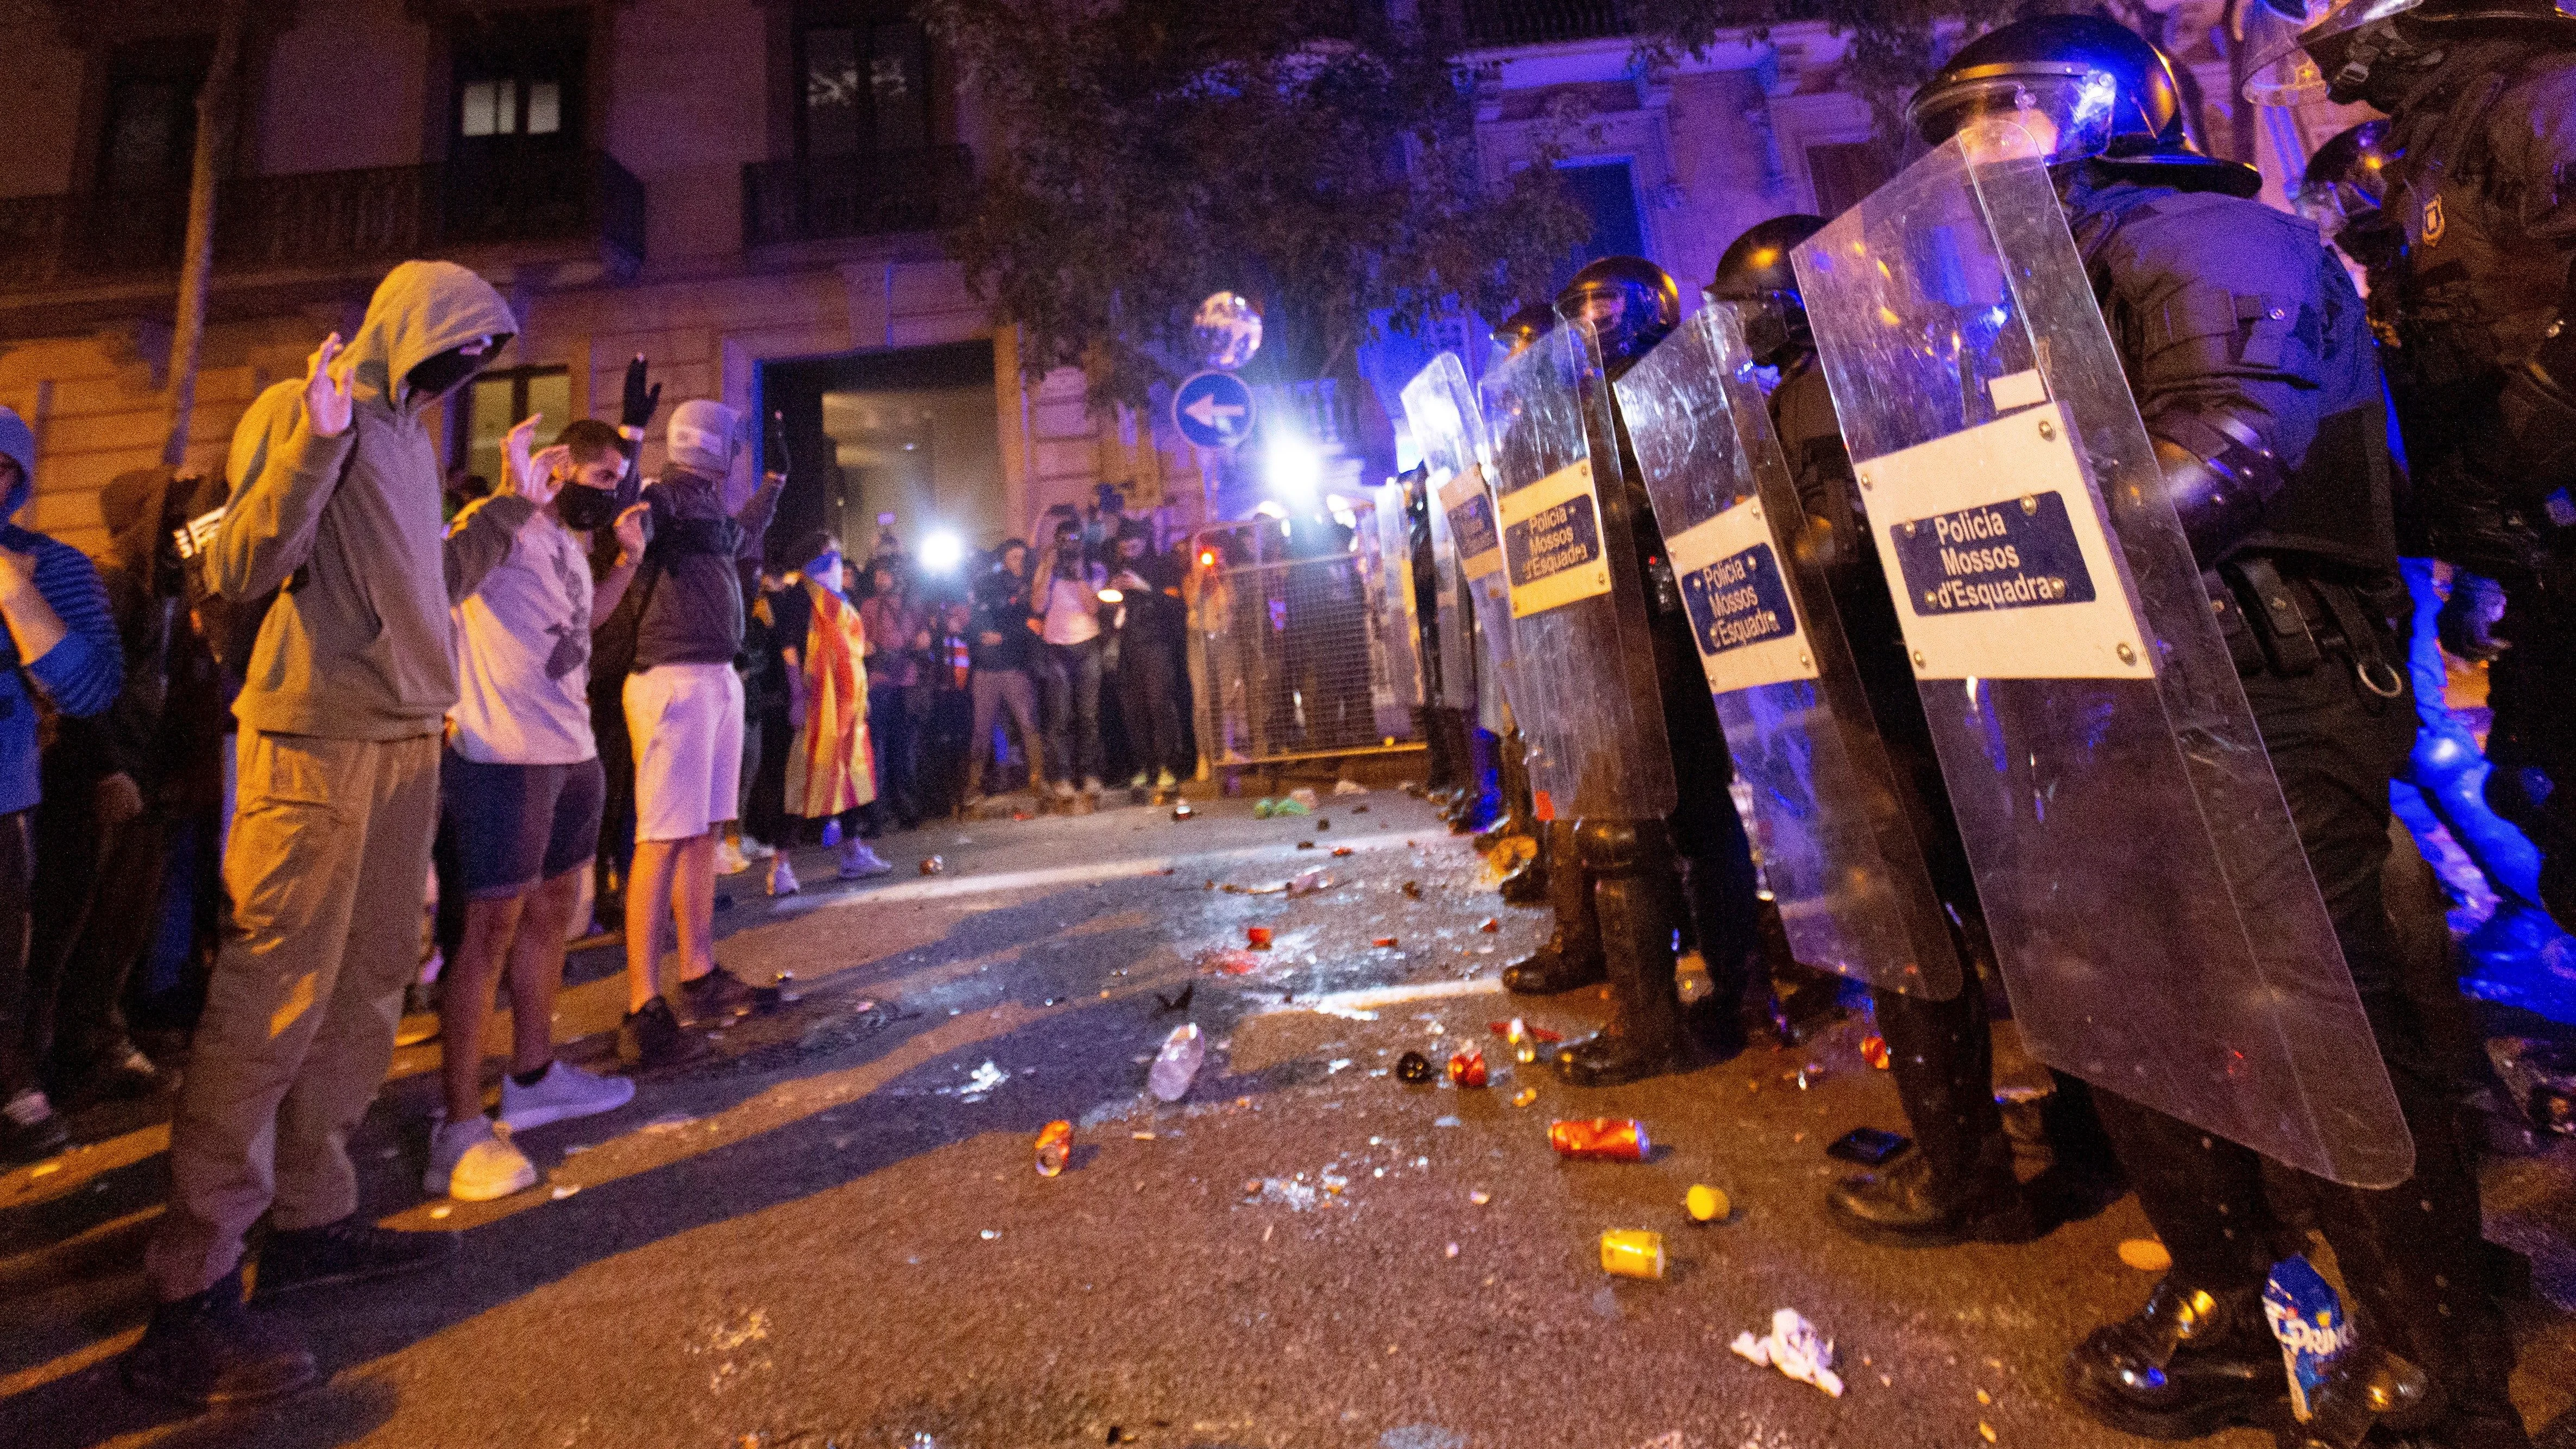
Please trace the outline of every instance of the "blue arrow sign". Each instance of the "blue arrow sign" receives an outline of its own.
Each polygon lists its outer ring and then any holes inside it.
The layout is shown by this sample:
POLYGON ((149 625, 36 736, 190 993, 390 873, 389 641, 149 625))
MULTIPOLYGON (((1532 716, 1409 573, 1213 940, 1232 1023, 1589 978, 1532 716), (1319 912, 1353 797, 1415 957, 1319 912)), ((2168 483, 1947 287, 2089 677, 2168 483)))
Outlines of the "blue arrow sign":
POLYGON ((1173 394, 1172 413, 1174 424, 1188 441, 1202 447, 1232 447, 1244 441, 1251 433, 1255 418, 1254 398, 1249 388, 1233 374, 1220 371, 1202 371, 1185 380, 1173 394))

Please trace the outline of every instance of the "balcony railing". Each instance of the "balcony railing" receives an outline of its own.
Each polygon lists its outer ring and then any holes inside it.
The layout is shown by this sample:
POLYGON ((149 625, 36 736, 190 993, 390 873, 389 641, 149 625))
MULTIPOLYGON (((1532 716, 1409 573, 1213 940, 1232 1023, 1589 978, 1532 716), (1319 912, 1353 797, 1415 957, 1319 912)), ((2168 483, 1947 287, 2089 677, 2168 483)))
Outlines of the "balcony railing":
POLYGON ((961 217, 971 194, 974 158, 966 146, 954 145, 829 157, 806 157, 746 164, 743 173, 744 238, 748 247, 937 229, 961 217))
MULTIPOLYGON (((612 157, 600 152, 566 152, 556 156, 530 155, 471 167, 432 164, 227 179, 218 194, 215 256, 218 272, 316 266, 423 255, 482 245, 596 240, 611 265, 625 270, 641 263, 646 242, 643 185, 612 157)), ((144 193, 0 198, 0 290, 24 291, 177 271, 184 244, 188 196, 177 189, 144 193)))
POLYGON ((1461 39, 1473 47, 1500 47, 1542 44, 1632 35, 1635 25, 1624 18, 1619 0, 1454 0, 1461 39))

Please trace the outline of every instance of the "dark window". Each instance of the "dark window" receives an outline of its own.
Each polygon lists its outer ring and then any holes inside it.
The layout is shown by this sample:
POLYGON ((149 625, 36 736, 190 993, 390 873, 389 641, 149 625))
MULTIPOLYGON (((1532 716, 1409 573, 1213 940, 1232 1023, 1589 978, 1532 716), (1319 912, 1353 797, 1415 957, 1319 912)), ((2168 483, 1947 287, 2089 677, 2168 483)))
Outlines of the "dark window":
POLYGON ((807 157, 826 158, 915 149, 929 145, 931 125, 927 36, 920 26, 906 19, 812 18, 798 33, 798 64, 803 86, 799 100, 799 147, 807 157))
POLYGON ((569 376, 565 367, 527 367, 488 371, 477 376, 453 399, 452 458, 497 488, 502 481, 502 443, 509 429, 531 415, 543 414, 536 445, 543 447, 571 420, 569 376))
POLYGON ((1840 215, 1893 176, 1882 149, 1874 142, 1813 144, 1806 153, 1815 191, 1817 212, 1829 218, 1840 215))
POLYGON ((497 12, 462 23, 454 36, 450 147, 453 159, 469 160, 531 148, 579 147, 582 129, 582 93, 588 46, 588 14, 580 9, 497 12))
POLYGON ((184 234, 196 133, 195 99, 209 67, 211 46, 203 41, 184 40, 118 49, 108 57, 95 167, 91 175, 96 197, 84 217, 80 247, 85 259, 105 268, 173 265, 184 234))
POLYGON ((1577 246, 1561 266, 1555 281, 1560 288, 1584 264, 1609 256, 1642 256, 1645 250, 1642 223, 1629 161, 1569 164, 1559 167, 1559 174, 1574 199, 1592 221, 1591 239, 1577 246))

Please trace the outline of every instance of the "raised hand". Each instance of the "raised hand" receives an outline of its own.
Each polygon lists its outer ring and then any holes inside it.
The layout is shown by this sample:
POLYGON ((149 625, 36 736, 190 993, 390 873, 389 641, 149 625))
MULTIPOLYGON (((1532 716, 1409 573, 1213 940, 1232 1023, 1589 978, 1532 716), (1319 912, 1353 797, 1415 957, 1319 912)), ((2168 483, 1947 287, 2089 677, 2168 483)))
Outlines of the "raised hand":
POLYGON ((649 504, 637 503, 622 511, 614 521, 613 530, 620 549, 620 562, 640 561, 648 545, 649 504))
POLYGON ((530 444, 543 415, 537 413, 517 424, 505 436, 502 447, 503 465, 501 492, 527 498, 541 509, 551 500, 561 484, 552 471, 554 463, 568 458, 568 450, 557 446, 531 457, 530 444))
POLYGON ((303 395, 308 422, 313 434, 323 437, 336 437, 348 430, 353 420, 353 401, 349 382, 334 372, 333 365, 344 348, 340 336, 335 330, 308 359, 308 372, 303 395))
POLYGON ((647 359, 640 352, 630 360, 625 371, 621 412, 621 428, 640 431, 647 425, 657 409, 662 390, 661 384, 654 383, 647 387, 647 359))
POLYGON ((787 477, 791 469, 788 440, 782 412, 772 411, 765 430, 763 468, 766 473, 782 477, 787 477))

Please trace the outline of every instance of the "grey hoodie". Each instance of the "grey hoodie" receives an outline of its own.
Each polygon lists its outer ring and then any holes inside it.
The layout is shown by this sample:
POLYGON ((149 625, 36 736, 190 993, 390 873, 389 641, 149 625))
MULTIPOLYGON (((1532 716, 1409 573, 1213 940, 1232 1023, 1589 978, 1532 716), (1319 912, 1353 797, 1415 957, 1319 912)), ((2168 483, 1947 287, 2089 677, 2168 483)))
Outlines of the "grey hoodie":
POLYGON ((235 432, 227 469, 233 488, 212 554, 216 583, 226 598, 247 602, 281 589, 260 628, 235 713, 244 725, 267 732, 382 741, 435 733, 457 696, 449 611, 503 558, 534 508, 524 497, 497 497, 442 547, 441 475, 434 441, 419 414, 428 402, 400 382, 419 362, 477 338, 514 335, 518 326, 499 294, 471 271, 448 262, 398 264, 378 287, 362 324, 334 367, 353 388, 353 423, 336 438, 319 437, 309 428, 300 379, 279 382, 257 399, 235 432))

